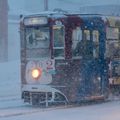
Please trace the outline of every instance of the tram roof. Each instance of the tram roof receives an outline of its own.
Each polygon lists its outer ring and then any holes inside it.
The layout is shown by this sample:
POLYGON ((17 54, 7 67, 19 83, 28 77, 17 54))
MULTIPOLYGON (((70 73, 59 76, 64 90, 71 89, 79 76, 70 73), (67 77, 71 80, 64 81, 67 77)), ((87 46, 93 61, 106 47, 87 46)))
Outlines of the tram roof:
POLYGON ((87 20, 92 20, 99 19, 103 20, 104 23, 107 23, 108 26, 115 27, 120 27, 120 16, 104 15, 100 14, 77 14, 81 19, 85 19, 83 21, 86 19, 87 20))
POLYGON ((58 15, 69 16, 74 15, 78 15, 86 17, 104 17, 102 16, 107 17, 112 17, 116 19, 118 19, 119 18, 120 20, 120 16, 112 16, 108 15, 96 14, 82 14, 79 12, 65 12, 51 11, 42 11, 44 12, 34 13, 28 14, 24 16, 24 17, 28 16, 26 17, 30 16, 28 17, 33 16, 41 16, 42 15, 47 16, 58 15))
POLYGON ((52 11, 44 11, 46 12, 34 13, 33 13, 29 15, 23 16, 23 18, 30 17, 37 17, 41 16, 52 17, 50 18, 55 17, 57 17, 55 18, 59 17, 63 17, 67 16, 63 13, 56 12, 52 11))
POLYGON ((99 14, 81 14, 78 12, 73 12, 69 13, 65 12, 60 12, 56 11, 58 12, 54 11, 56 12, 52 11, 43 11, 45 12, 36 13, 38 14, 34 13, 33 13, 30 15, 23 16, 22 19, 30 17, 35 17, 44 16, 52 18, 57 18, 55 19, 60 18, 64 18, 70 16, 79 16, 82 20, 83 18, 86 19, 94 19, 94 18, 103 20, 103 21, 108 23, 110 25, 108 26, 116 27, 114 26, 120 27, 120 16, 111 16, 99 14))

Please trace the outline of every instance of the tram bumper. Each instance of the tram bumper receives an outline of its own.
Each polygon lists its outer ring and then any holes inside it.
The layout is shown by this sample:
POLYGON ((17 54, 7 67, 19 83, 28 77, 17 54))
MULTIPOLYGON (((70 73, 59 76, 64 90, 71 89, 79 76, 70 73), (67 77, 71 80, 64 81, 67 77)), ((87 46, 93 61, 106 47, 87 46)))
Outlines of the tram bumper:
POLYGON ((22 100, 23 98, 24 102, 29 103, 33 105, 44 105, 46 106, 59 103, 66 104, 68 101, 65 95, 58 90, 53 87, 46 85, 23 85, 22 88, 22 100))

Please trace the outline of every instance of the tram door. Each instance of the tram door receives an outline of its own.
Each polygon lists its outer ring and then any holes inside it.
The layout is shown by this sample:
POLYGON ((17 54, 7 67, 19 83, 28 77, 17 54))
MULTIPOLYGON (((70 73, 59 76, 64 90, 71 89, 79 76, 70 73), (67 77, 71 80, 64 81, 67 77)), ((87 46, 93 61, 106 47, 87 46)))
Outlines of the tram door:
POLYGON ((99 57, 99 32, 96 30, 83 30, 83 38, 82 45, 83 43, 82 52, 83 50, 82 59, 83 57, 81 64, 83 65, 81 65, 82 67, 81 74, 83 82, 84 86, 83 84, 84 88, 85 96, 96 96, 100 95, 101 91, 100 71, 99 67, 100 68, 98 59, 99 57))
POLYGON ((80 29, 80 31, 81 37, 77 37, 79 38, 77 42, 76 39, 73 39, 73 57, 76 57, 74 56, 81 58, 80 61, 80 79, 79 94, 82 98, 83 97, 97 96, 101 94, 101 84, 100 71, 99 57, 99 32, 98 30, 80 29), (76 48, 75 46, 76 43, 76 48))

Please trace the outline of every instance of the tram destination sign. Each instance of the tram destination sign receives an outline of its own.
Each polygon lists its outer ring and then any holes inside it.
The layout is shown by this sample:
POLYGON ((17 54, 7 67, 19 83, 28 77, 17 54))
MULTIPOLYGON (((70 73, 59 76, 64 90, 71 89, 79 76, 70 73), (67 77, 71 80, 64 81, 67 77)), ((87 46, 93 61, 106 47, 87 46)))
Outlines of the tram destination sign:
POLYGON ((36 17, 28 17, 24 18, 24 25, 28 26, 29 25, 44 25, 48 23, 48 21, 47 17, 41 16, 42 17, 38 16, 36 17))

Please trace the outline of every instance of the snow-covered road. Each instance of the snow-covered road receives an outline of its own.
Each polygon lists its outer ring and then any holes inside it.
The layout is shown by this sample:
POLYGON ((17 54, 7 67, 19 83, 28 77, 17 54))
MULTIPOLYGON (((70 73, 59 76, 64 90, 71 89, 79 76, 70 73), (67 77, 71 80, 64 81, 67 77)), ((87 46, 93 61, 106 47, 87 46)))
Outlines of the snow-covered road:
POLYGON ((48 108, 44 109, 38 108, 34 108, 28 105, 23 105, 16 107, 12 108, 0 109, 0 120, 120 120, 120 101, 112 101, 114 102, 109 102, 100 104, 84 106, 72 108, 48 108))

